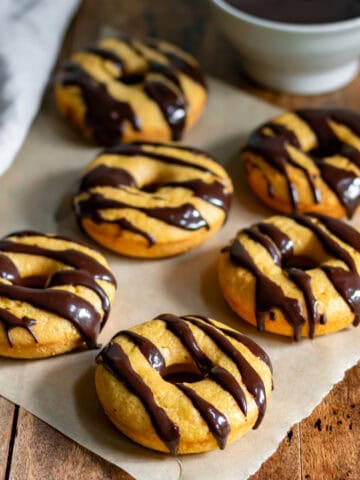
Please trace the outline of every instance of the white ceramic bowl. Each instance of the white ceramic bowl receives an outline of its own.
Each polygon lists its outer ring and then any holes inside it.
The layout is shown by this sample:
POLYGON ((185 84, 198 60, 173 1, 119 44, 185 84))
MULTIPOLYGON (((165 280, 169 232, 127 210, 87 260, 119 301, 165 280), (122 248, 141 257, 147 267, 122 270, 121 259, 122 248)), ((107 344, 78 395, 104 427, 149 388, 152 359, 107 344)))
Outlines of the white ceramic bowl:
POLYGON ((248 74, 258 82, 266 86, 277 90, 302 94, 318 94, 335 90, 349 83, 357 74, 359 65, 360 45, 360 17, 344 21, 333 23, 310 25, 299 25, 265 20, 245 13, 230 5, 224 0, 210 0, 215 18, 220 27, 229 39, 237 48, 241 56, 241 61, 248 74))

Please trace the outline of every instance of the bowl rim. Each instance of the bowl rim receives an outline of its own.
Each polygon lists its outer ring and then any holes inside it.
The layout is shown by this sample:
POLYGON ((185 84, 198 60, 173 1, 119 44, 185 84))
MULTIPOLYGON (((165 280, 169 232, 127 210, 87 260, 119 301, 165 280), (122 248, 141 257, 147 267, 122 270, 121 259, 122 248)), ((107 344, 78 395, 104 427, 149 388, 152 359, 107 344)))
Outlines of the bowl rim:
POLYGON ((256 26, 263 27, 267 29, 296 33, 328 33, 348 30, 358 26, 360 27, 360 16, 351 19, 328 23, 304 24, 300 24, 281 22, 271 20, 267 20, 244 12, 240 9, 233 6, 225 0, 210 0, 210 2, 234 17, 256 26))

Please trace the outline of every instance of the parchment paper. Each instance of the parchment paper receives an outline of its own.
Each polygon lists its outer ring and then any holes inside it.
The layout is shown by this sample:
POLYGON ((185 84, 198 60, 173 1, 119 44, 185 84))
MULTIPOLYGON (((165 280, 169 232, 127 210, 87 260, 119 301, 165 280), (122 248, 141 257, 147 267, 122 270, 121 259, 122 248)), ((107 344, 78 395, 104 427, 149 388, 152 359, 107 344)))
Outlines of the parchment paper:
MULTIPOLYGON (((217 283, 216 264, 219 250, 242 227, 273 213, 258 202, 245 184, 237 159, 238 150, 252 128, 277 113, 277 109, 218 81, 212 81, 209 105, 203 118, 186 139, 186 143, 207 149, 226 165, 234 180, 236 192, 229 220, 221 232, 203 246, 176 258, 153 261, 126 259, 105 251, 118 281, 117 297, 109 320, 99 340, 106 343, 116 331, 150 319, 159 313, 172 312, 180 315, 194 313, 204 314, 237 327, 257 341, 270 355, 273 362, 275 388, 262 425, 223 451, 181 457, 180 461, 167 455, 157 454, 133 444, 115 430, 102 413, 95 395, 93 377, 95 350, 38 361, 22 361, 0 360, 0 394, 19 404, 63 433, 106 459, 120 466, 139 480, 207 479, 218 480, 243 480, 256 471, 267 457, 271 455, 290 427, 310 413, 332 387, 359 358, 360 328, 355 328, 312 341, 306 339, 297 344, 287 339, 258 332, 253 328, 237 320, 223 300, 217 283)), ((98 150, 82 142, 53 112, 51 102, 47 101, 15 163, 0 181, 0 235, 23 227, 83 237, 74 221, 69 205, 69 194, 82 169, 98 150)))

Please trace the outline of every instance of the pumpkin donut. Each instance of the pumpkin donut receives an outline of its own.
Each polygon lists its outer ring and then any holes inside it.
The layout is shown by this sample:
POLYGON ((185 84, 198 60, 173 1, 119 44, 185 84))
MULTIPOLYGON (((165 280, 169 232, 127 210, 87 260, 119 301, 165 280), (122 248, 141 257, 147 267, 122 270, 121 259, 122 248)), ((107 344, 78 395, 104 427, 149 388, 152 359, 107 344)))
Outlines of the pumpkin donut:
POLYGON ((305 109, 283 114, 258 128, 251 136, 242 153, 247 180, 256 195, 268 205, 283 213, 319 213, 339 218, 345 216, 352 217, 360 205, 360 114, 349 110, 335 109, 305 109))
POLYGON ((295 214, 291 216, 275 216, 240 231, 230 245, 221 252, 219 263, 219 281, 225 298, 233 310, 242 318, 262 330, 293 337, 297 340, 302 336, 314 337, 343 329, 351 324, 358 325, 360 317, 360 233, 340 220, 318 214, 301 215, 295 214))
POLYGON ((167 42, 149 39, 139 40, 124 36, 120 39, 107 39, 92 47, 85 48, 73 56, 70 62, 66 63, 57 76, 55 82, 55 97, 59 112, 81 130, 84 135, 101 145, 110 146, 123 142, 138 140, 155 140, 160 141, 179 140, 182 136, 197 120, 203 111, 207 97, 206 85, 198 64, 193 57, 167 42))
POLYGON ((145 143, 124 144, 102 152, 86 169, 85 174, 81 181, 78 194, 74 198, 74 207, 80 226, 97 242, 118 253, 136 257, 150 258, 171 256, 193 248, 206 240, 216 232, 224 222, 229 208, 233 190, 231 180, 222 166, 205 153, 195 149, 172 144, 145 143))
POLYGON ((0 356, 17 358, 42 358, 64 353, 81 347, 95 348, 97 336, 108 315, 115 290, 115 280, 104 257, 86 244, 64 237, 28 231, 22 231, 11 234, 0 241, 0 356))
POLYGON ((263 418, 272 387, 272 372, 270 360, 264 351, 254 342, 237 331, 206 317, 191 315, 180 317, 170 314, 163 314, 153 320, 117 334, 98 356, 95 376, 97 393, 106 414, 119 430, 136 442, 151 449, 176 454, 204 452, 218 447, 223 448, 253 428, 257 428, 263 418))

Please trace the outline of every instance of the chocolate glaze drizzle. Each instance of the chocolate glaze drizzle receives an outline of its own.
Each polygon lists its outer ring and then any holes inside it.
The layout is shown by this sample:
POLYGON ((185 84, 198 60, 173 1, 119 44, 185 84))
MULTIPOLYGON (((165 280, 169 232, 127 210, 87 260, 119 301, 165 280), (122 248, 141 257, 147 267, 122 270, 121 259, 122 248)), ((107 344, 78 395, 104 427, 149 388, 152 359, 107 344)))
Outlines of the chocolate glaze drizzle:
MULTIPOLYGON (((316 135, 319 144, 316 149, 306 153, 320 172, 323 180, 336 195, 346 210, 348 216, 352 217, 360 204, 360 177, 352 171, 325 162, 326 158, 335 155, 342 155, 359 168, 360 164, 360 153, 352 146, 344 144, 337 136, 330 126, 330 120, 346 126, 356 135, 360 138, 360 116, 356 113, 342 109, 303 109, 295 112, 302 120, 306 122, 316 135)), ((316 175, 311 174, 306 168, 299 165, 292 159, 286 148, 289 144, 300 150, 301 148, 299 141, 295 134, 284 126, 270 122, 262 126, 254 132, 244 150, 260 155, 272 166, 282 173, 286 179, 294 211, 297 211, 299 199, 296 187, 288 175, 287 165, 290 164, 302 170, 306 176, 313 193, 315 203, 321 203, 321 193, 315 182, 316 175), (273 135, 267 135, 263 132, 266 128, 272 131, 273 135)))
MULTIPOLYGON (((142 57, 147 62, 146 70, 130 73, 126 68, 126 60, 121 58, 115 51, 98 47, 89 47, 84 50, 114 64, 118 70, 118 76, 112 79, 126 85, 141 84, 145 93, 157 104, 163 116, 171 131, 173 140, 180 140, 186 125, 186 119, 188 106, 178 74, 183 74, 206 89, 205 82, 199 68, 173 52, 168 51, 155 41, 148 41, 143 44, 162 54, 168 63, 160 63, 152 61, 143 50, 136 45, 129 37, 123 37, 121 40, 138 55, 142 57)), ((77 85, 81 90, 83 99, 86 106, 86 123, 93 129, 97 141, 105 145, 114 145, 121 141, 124 122, 128 121, 136 131, 142 130, 140 118, 136 116, 129 103, 116 101, 107 91, 106 85, 95 80, 78 64, 70 63, 65 66, 60 77, 60 82, 64 85, 77 85)))
MULTIPOLYGON (((340 267, 324 266, 320 267, 325 273, 330 281, 349 306, 355 316, 354 325, 359 324, 360 314, 360 279, 354 259, 350 253, 335 239, 330 234, 352 247, 355 251, 360 252, 360 234, 350 226, 336 219, 318 214, 295 215, 291 217, 295 222, 312 231, 322 244, 324 249, 331 255, 345 263, 349 270, 340 267)), ((292 240, 275 225, 268 223, 261 223, 243 231, 255 241, 261 244, 270 254, 275 264, 287 271, 289 279, 293 281, 302 292, 307 306, 310 339, 314 337, 316 325, 326 321, 326 314, 320 314, 318 308, 318 302, 314 295, 311 284, 311 277, 304 270, 318 267, 313 260, 303 257, 294 255, 292 240), (277 247, 277 252, 273 244, 258 234, 259 231, 268 236, 277 247)), ((305 321, 300 309, 299 303, 294 299, 286 298, 279 286, 275 284, 261 272, 241 243, 236 239, 228 250, 232 262, 250 271, 256 278, 256 314, 258 329, 263 330, 263 318, 264 312, 271 313, 271 309, 275 307, 281 308, 288 322, 294 329, 294 337, 297 341, 300 337, 301 328, 305 321)))
POLYGON ((93 348, 97 348, 96 339, 99 331, 101 320, 100 315, 91 304, 77 295, 67 291, 53 289, 41 290, 12 285, 0 284, 0 295, 15 301, 25 302, 38 308, 45 310, 68 320, 75 326, 82 335, 88 347, 93 348))
MULTIPOLYGON (((131 231, 145 237, 149 246, 155 244, 156 240, 152 235, 140 229, 124 218, 111 221, 104 220, 99 210, 109 208, 131 208, 139 210, 148 215, 180 228, 194 230, 205 227, 210 228, 195 207, 189 203, 174 207, 145 208, 109 199, 102 195, 91 192, 92 188, 107 186, 115 188, 130 187, 139 188, 134 177, 124 168, 101 164, 88 172, 80 183, 79 192, 88 192, 90 196, 88 199, 75 204, 75 210, 80 223, 82 217, 90 218, 94 221, 99 223, 104 221, 118 224, 122 229, 131 231)), ((226 187, 211 170, 207 167, 169 155, 146 150, 146 145, 157 146, 157 143, 135 143, 121 145, 105 151, 103 155, 135 156, 144 157, 154 161, 177 166, 194 170, 194 176, 198 170, 217 177, 208 183, 199 178, 194 178, 183 181, 161 182, 151 185, 144 185, 139 189, 153 194, 153 198, 162 194, 159 189, 168 187, 177 188, 184 188, 192 191, 193 195, 225 211, 225 220, 231 204, 232 193, 225 191, 226 187)), ((192 152, 192 149, 182 148, 174 148, 192 152)), ((202 155, 201 151, 194 151, 195 155, 202 155)))
MULTIPOLYGON (((18 242, 8 238, 0 241, 0 251, 5 252, 41 256, 53 259, 74 268, 57 271, 50 279, 45 289, 29 288, 26 278, 22 279, 14 263, 2 253, 0 255, 1 278, 10 281, 11 285, 0 283, 0 295, 15 301, 21 301, 55 314, 70 321, 80 332, 89 348, 96 348, 96 340, 100 327, 104 325, 110 309, 110 301, 105 291, 96 280, 102 280, 116 285, 115 279, 109 270, 92 257, 81 251, 73 249, 61 250, 53 250, 30 244, 18 242), (49 287, 63 286, 61 285, 80 285, 91 289, 99 296, 104 313, 103 322, 100 315, 91 304, 74 293, 49 287)), ((0 320, 5 326, 6 331, 16 326, 26 328, 34 337, 30 327, 36 323, 34 319, 20 318, 4 310, 8 315, 1 313, 0 320)), ((36 236, 52 238, 37 232, 15 232, 16 237, 36 236)), ((64 237, 52 237, 74 242, 68 238, 64 237)), ((42 279, 42 282, 45 286, 48 279, 42 279)), ((9 334, 8 333, 9 344, 12 346, 9 334)))
POLYGON ((87 126, 93 129, 94 135, 97 142, 104 145, 113 145, 119 142, 122 136, 125 122, 129 122, 135 131, 140 131, 141 127, 140 121, 133 110, 129 103, 115 100, 108 91, 106 85, 98 82, 85 71, 80 65, 73 63, 69 63, 63 67, 60 80, 63 86, 76 86, 80 88, 82 93, 82 97, 86 106, 85 122, 87 126))
POLYGON ((79 218, 89 218, 95 222, 102 222, 117 223, 119 220, 110 221, 103 218, 99 210, 114 209, 121 209, 132 208, 142 212, 150 217, 155 218, 176 227, 188 230, 196 230, 203 228, 210 229, 206 221, 192 204, 186 203, 177 207, 159 207, 151 208, 135 206, 120 201, 109 199, 100 194, 90 194, 88 199, 78 202, 75 206, 75 212, 79 218))
POLYGON ((230 431, 230 426, 225 415, 220 412, 215 406, 208 402, 200 396, 191 388, 183 384, 177 384, 177 386, 191 401, 207 424, 214 437, 217 441, 219 448, 224 449, 226 445, 226 441, 230 431))
MULTIPOLYGON (((221 350, 233 360, 239 370, 243 382, 248 390, 254 397, 259 409, 259 415, 254 428, 258 426, 264 414, 266 406, 266 396, 264 384, 259 376, 248 362, 225 336, 230 336, 242 343, 259 358, 271 367, 271 363, 264 351, 248 338, 224 328, 220 330, 206 317, 194 316, 179 317, 171 314, 163 314, 155 319, 165 322, 168 329, 178 338, 189 353, 195 365, 191 368, 200 373, 199 380, 206 377, 215 382, 232 395, 246 417, 247 411, 246 397, 240 385, 233 375, 223 368, 214 364, 201 349, 189 327, 189 323, 193 324, 211 338, 221 350)), ((135 371, 129 368, 130 364, 128 358, 118 344, 112 343, 99 354, 98 361, 140 398, 148 412, 158 434, 174 455, 177 450, 180 436, 176 437, 177 443, 169 446, 169 432, 179 432, 178 426, 166 417, 164 423, 161 411, 164 412, 158 405, 154 404, 152 391, 151 393, 135 371)), ((197 394, 195 390, 184 384, 187 380, 185 375, 183 380, 179 380, 180 376, 174 385, 189 398, 208 426, 221 449, 225 448, 227 438, 230 432, 230 426, 226 416, 210 403, 197 394)), ((160 351, 149 339, 130 330, 120 332, 117 336, 124 335, 132 341, 137 346, 148 362, 161 376, 164 380, 169 381, 167 373, 171 371, 173 366, 166 366, 164 358, 160 351)))
POLYGON ((0 320, 4 326, 8 342, 11 347, 13 347, 13 344, 11 336, 11 331, 13 328, 20 327, 28 331, 28 332, 33 338, 36 343, 38 343, 37 337, 32 330, 31 327, 36 324, 36 320, 30 318, 25 316, 25 317, 20 318, 10 312, 6 309, 0 308, 0 320))
POLYGON ((299 340, 302 326, 305 322, 299 301, 293 298, 286 297, 281 288, 268 277, 264 275, 256 265, 249 254, 240 242, 236 239, 233 243, 230 249, 230 259, 235 264, 250 271, 256 278, 256 314, 257 326, 260 331, 264 331, 264 323, 266 315, 274 308, 278 308, 283 312, 289 323, 293 327, 295 340, 299 340))
POLYGON ((180 439, 179 427, 168 417, 164 409, 158 405, 151 390, 138 374, 132 367, 127 356, 119 344, 113 343, 103 349, 97 359, 111 374, 121 382, 133 393, 141 400, 151 419, 156 432, 172 454, 176 455, 180 439))

